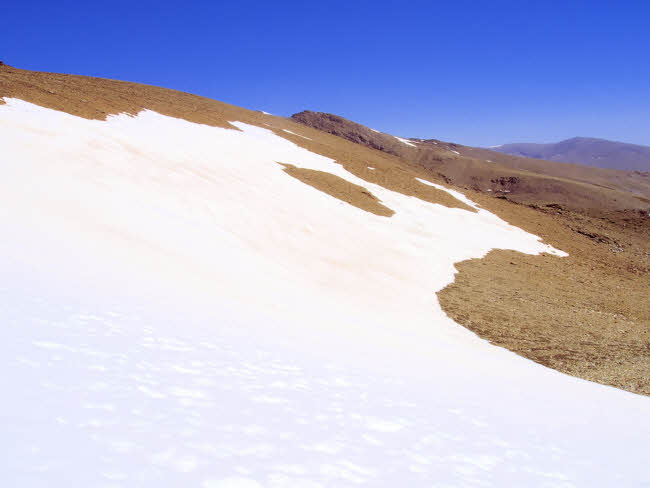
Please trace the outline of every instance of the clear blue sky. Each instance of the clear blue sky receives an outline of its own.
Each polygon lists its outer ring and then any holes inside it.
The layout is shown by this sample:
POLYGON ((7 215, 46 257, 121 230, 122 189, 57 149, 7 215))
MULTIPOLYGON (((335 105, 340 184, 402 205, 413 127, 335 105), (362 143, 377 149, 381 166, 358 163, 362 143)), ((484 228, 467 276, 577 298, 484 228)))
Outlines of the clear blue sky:
POLYGON ((0 34, 0 59, 14 66, 29 69, 101 76, 175 88, 246 107, 285 116, 306 109, 336 113, 377 129, 405 137, 432 137, 473 145, 488 145, 520 141, 548 142, 575 136, 592 136, 650 145, 650 1, 452 1, 439 2, 347 1, 296 2, 216 1, 185 2, 111 1, 32 1, 3 4, 0 34))

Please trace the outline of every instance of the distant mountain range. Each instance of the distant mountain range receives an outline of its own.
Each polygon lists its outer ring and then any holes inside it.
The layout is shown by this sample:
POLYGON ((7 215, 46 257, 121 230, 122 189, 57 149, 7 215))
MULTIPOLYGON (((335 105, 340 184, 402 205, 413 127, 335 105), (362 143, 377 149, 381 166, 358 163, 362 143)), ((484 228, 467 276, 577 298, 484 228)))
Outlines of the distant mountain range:
POLYGON ((595 138, 576 137, 555 143, 542 144, 536 143, 514 143, 493 147, 489 149, 507 154, 518 156, 562 162, 577 163, 602 168, 638 171, 650 171, 650 147, 595 138))

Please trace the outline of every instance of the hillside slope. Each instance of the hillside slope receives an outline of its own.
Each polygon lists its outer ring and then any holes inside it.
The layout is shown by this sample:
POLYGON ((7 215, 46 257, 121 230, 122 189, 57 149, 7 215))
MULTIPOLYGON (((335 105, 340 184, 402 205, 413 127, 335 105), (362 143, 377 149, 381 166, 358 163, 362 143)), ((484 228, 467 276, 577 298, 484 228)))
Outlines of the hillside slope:
POLYGON ((650 147, 595 138, 576 137, 555 143, 540 144, 536 143, 518 143, 506 144, 490 148, 495 151, 517 156, 562 162, 575 163, 602 168, 633 171, 650 172, 650 147))
POLYGON ((305 111, 294 115, 292 119, 305 125, 399 157, 443 178, 449 183, 482 192, 493 192, 507 195, 509 199, 521 203, 542 205, 549 204, 559 204, 575 208, 604 208, 614 210, 647 208, 650 199, 650 175, 637 172, 590 168, 581 165, 556 163, 506 155, 493 151, 436 140, 404 139, 381 133, 335 115, 317 112, 305 111))
POLYGON ((296 121, 354 142, 399 157, 404 166, 425 170, 449 183, 461 186, 473 199, 513 224, 544 237, 546 241, 569 252, 570 258, 561 262, 536 258, 532 260, 506 252, 494 251, 485 259, 461 263, 455 282, 439 294, 442 306, 455 320, 486 339, 536 361, 564 372, 650 395, 650 312, 644 305, 650 298, 650 242, 648 174, 606 170, 511 156, 437 140, 401 139, 381 133, 335 115, 305 111, 291 117, 296 121))
MULTIPOLYGON (((557 315, 543 337, 536 334, 529 313, 540 275, 519 276, 501 263, 503 255, 517 266, 524 262, 555 285, 585 275, 584 290, 598 289, 602 276, 626 280, 602 306, 605 316, 617 297, 642 297, 646 269, 622 270, 647 243, 635 237, 647 222, 637 209, 611 211, 612 227, 598 228, 603 241, 585 235, 602 222, 585 214, 569 233, 563 207, 528 207, 470 189, 459 191, 427 167, 288 120, 169 90, 117 81, 0 68, 0 142, 2 146, 0 287, 7 334, 0 347, 3 369, 2 439, 7 447, 0 476, 6 486, 343 486, 522 485, 634 485, 645 479, 645 446, 650 430, 650 399, 564 375, 492 345, 455 323, 442 310, 485 313, 480 324, 491 324, 492 296, 481 298, 482 290, 494 290, 533 344, 567 334, 556 326, 571 320, 578 299, 590 313, 595 305, 582 297, 557 293, 547 297, 557 315), (630 219, 624 252, 610 252, 617 219, 630 219), (475 262, 492 269, 496 261, 498 274, 474 275, 475 262), (613 259, 621 262, 594 270, 592 259, 613 259), (460 261, 459 287, 445 297, 460 261), (524 295, 519 302, 509 297, 511 280, 524 295)), ((596 380, 614 384, 638 359, 639 329, 610 330, 605 319, 591 330, 597 353, 614 340, 622 344, 613 381, 601 375, 596 380)), ((642 325, 648 311, 639 305, 618 310, 626 321, 642 325)), ((583 358, 567 356, 568 364, 585 363, 583 358)), ((572 342, 550 341, 557 350, 572 342)))

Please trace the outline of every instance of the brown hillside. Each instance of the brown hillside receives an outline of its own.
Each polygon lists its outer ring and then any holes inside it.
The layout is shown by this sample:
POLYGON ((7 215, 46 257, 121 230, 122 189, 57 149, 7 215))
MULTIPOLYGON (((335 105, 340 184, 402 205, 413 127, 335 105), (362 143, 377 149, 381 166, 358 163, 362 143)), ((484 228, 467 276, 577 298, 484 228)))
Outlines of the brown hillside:
POLYGON ((559 371, 643 394, 650 394, 650 224, 648 219, 650 179, 647 173, 617 171, 521 158, 436 140, 408 140, 417 147, 409 146, 389 135, 376 132, 341 117, 307 111, 291 116, 294 120, 363 145, 398 156, 406 166, 424 170, 464 189, 469 197, 514 225, 540 236, 547 242, 570 253, 569 258, 559 259, 548 256, 529 256, 509 251, 493 251, 485 258, 459 263, 456 281, 438 294, 443 308, 454 320, 494 343, 559 371))
POLYGON ((437 174, 452 184, 482 192, 504 194, 514 201, 530 204, 560 204, 574 208, 602 208, 613 209, 644 208, 648 205, 642 198, 650 198, 650 175, 644 173, 609 170, 570 164, 543 161, 506 155, 497 152, 435 140, 410 139, 410 146, 390 135, 378 132, 338 116, 330 114, 306 111, 293 115, 292 119, 306 125, 346 139, 402 158, 410 163, 437 174))

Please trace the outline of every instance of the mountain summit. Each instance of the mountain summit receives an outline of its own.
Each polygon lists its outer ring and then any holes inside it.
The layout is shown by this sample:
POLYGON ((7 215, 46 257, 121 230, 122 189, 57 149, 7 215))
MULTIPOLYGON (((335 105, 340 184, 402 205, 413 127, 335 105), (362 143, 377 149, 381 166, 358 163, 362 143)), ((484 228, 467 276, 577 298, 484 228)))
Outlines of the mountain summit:
POLYGON ((586 137, 575 137, 555 143, 514 143, 491 147, 492 150, 511 155, 561 162, 576 163, 596 167, 623 170, 650 171, 650 147, 646 146, 586 137))

